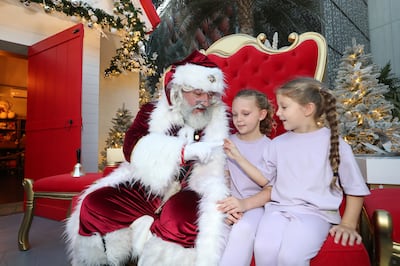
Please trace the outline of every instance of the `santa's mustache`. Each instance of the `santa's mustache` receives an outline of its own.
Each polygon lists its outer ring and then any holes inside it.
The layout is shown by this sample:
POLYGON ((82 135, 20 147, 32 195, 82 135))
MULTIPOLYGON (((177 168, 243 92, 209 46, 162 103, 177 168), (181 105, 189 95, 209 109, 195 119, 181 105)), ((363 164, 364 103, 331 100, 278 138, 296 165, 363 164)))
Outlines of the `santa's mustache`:
POLYGON ((197 103, 196 104, 196 105, 192 107, 192 110, 197 109, 206 110, 208 106, 205 105, 201 102, 197 103))

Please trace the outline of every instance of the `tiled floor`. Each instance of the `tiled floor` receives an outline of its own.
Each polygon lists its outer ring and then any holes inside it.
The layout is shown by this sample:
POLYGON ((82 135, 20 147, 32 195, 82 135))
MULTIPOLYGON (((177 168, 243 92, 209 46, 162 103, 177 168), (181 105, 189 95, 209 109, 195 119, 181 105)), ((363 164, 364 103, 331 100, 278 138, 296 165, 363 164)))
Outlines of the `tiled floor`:
POLYGON ((12 214, 0 216, 0 266, 65 266, 70 265, 66 257, 65 244, 62 238, 63 228, 62 222, 47 219, 36 216, 33 219, 30 232, 30 239, 31 249, 27 251, 19 251, 17 240, 19 226, 24 215, 21 212, 12 214))
POLYGON ((22 176, 12 176, 4 174, 4 172, 0 172, 0 266, 65 266, 70 265, 67 259, 64 240, 62 239, 63 227, 63 223, 58 221, 50 220, 42 217, 34 216, 30 231, 30 238, 31 249, 27 251, 19 251, 17 240, 19 227, 23 217, 22 208, 23 197, 22 176))

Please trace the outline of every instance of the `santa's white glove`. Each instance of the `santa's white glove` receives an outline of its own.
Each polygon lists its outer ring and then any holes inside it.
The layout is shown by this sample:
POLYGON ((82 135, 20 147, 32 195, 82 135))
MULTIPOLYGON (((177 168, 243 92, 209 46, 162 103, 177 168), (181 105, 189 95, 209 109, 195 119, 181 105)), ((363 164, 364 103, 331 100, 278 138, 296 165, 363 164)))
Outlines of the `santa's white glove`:
POLYGON ((184 126, 186 127, 181 128, 178 133, 179 138, 183 139, 185 142, 186 143, 188 144, 193 142, 194 134, 194 132, 195 130, 189 126, 184 126))
POLYGON ((211 159, 213 151, 218 147, 222 147, 223 143, 224 142, 197 142, 186 145, 184 149, 184 159, 188 161, 189 160, 197 160, 202 163, 206 163, 211 159))

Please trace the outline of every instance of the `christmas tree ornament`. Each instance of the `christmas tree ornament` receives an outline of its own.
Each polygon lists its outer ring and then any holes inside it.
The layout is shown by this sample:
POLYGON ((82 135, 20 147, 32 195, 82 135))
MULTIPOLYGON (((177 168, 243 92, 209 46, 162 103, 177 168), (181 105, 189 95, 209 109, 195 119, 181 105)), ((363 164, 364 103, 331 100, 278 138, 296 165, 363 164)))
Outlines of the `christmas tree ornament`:
POLYGON ((50 13, 52 9, 51 8, 51 7, 47 5, 46 4, 43 8, 45 12, 46 13, 50 13))
POLYGON ((93 15, 91 15, 90 18, 93 23, 96 23, 98 20, 97 16, 93 15))
POLYGON ((53 4, 58 7, 61 6, 62 2, 62 0, 52 0, 53 4))
POLYGON ((77 0, 72 0, 71 3, 72 6, 76 8, 80 6, 81 4, 81 2, 77 0))

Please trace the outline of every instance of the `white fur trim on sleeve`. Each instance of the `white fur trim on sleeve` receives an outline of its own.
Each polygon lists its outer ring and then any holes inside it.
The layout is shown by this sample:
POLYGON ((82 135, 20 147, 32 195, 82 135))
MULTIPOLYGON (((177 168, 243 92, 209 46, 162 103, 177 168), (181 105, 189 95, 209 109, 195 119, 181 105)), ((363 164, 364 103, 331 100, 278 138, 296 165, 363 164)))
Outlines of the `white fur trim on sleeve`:
POLYGON ((135 258, 136 257, 140 256, 143 251, 144 246, 147 241, 152 237, 152 232, 151 234, 150 228, 154 220, 154 218, 148 215, 145 215, 135 220, 130 226, 130 227, 132 231, 132 254, 135 258))
POLYGON ((150 192, 161 196, 172 181, 173 182, 175 176, 179 174, 181 159, 181 151, 184 144, 183 140, 175 137, 163 135, 164 134, 151 133, 140 140, 136 145, 131 156, 131 164, 135 171, 136 177, 142 184, 149 188, 150 192))

